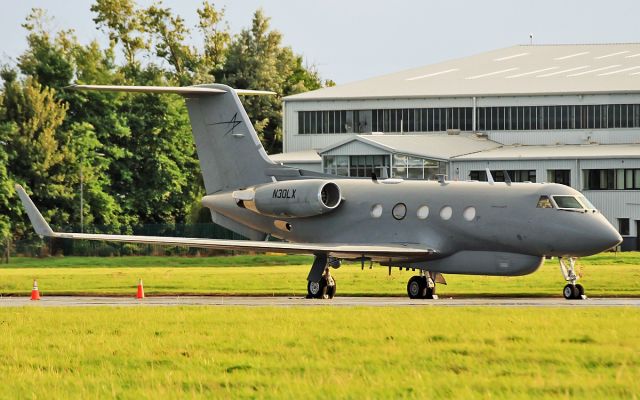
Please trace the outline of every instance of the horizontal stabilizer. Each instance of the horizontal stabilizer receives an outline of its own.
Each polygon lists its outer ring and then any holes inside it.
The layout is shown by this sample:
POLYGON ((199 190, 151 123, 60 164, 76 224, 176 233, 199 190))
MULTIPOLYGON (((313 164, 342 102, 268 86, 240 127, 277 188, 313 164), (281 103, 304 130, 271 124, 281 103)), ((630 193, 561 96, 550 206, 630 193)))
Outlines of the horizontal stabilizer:
MULTIPOLYGON (((226 93, 227 91, 219 88, 211 87, 208 85, 201 85, 181 87, 159 86, 131 86, 109 85, 70 85, 64 89, 79 90, 122 92, 145 93, 169 93, 183 95, 206 94, 217 94, 226 93)), ((239 89, 230 89, 239 95, 275 95, 275 92, 267 91, 239 89)))

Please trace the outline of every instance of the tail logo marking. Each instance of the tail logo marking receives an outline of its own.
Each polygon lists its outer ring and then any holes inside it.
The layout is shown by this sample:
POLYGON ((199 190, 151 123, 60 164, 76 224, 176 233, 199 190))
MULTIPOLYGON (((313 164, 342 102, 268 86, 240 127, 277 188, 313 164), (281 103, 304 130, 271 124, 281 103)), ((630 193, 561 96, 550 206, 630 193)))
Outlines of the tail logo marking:
POLYGON ((237 120, 238 113, 236 112, 230 121, 226 121, 214 123, 209 125, 229 125, 230 127, 228 131, 223 135, 226 136, 231 133, 233 136, 234 130, 235 128, 243 122, 241 120, 237 120))

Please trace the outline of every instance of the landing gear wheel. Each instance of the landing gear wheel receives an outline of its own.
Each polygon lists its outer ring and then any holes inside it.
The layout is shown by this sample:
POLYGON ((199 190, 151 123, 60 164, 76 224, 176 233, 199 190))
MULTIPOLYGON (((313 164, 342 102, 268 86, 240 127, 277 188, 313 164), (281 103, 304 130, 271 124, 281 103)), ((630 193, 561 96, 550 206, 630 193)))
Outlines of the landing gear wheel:
POLYGON ((426 280, 423 276, 414 276, 410 278, 410 279, 407 285, 407 292, 410 299, 416 299, 425 298, 427 289, 426 280))
POLYGON ((564 298, 568 300, 581 298, 579 296, 579 289, 575 286, 577 285, 570 284, 566 284, 563 290, 563 294, 564 298))
POLYGON ((316 282, 308 281, 308 283, 307 287, 308 291, 307 298, 320 298, 322 295, 322 290, 320 282, 316 282))
POLYGON ((580 299, 584 296, 585 290, 584 292, 584 288, 581 284, 577 284, 575 285, 578 292, 578 294, 577 298, 580 299))

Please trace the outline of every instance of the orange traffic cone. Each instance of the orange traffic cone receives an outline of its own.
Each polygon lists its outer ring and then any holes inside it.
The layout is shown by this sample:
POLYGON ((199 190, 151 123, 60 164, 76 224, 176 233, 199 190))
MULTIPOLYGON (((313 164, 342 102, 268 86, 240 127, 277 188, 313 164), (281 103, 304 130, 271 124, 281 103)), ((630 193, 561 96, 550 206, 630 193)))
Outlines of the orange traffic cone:
POLYGON ((139 299, 143 299, 144 297, 144 291, 142 279, 139 279, 139 283, 137 287, 137 293, 136 298, 139 299))
POLYGON ((31 294, 31 300, 40 300, 40 295, 37 283, 37 280, 34 279, 33 288, 31 294))

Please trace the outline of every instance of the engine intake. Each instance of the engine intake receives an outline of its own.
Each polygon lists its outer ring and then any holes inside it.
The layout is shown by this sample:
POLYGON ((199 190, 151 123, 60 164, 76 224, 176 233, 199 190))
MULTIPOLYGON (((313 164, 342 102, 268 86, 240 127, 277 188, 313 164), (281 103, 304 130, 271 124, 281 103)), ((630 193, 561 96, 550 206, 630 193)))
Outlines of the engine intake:
POLYGON ((337 208, 342 200, 340 188, 332 181, 314 180, 287 181, 271 183, 259 186, 255 188, 242 191, 238 191, 233 194, 239 205, 262 215, 277 217, 299 218, 316 216, 330 212, 337 208))

